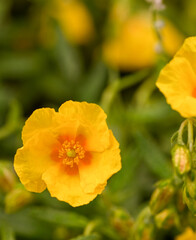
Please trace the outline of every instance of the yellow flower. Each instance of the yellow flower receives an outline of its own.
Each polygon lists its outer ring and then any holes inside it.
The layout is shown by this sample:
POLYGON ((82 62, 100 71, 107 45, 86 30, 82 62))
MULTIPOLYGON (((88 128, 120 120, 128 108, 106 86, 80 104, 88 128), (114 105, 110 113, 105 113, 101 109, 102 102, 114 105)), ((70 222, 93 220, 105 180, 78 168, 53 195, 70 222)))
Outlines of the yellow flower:
POLYGON ((98 105, 84 102, 80 103, 79 102, 67 101, 60 107, 58 112, 50 108, 42 108, 34 111, 26 122, 22 132, 23 147, 17 150, 14 163, 15 170, 26 189, 33 192, 42 192, 47 188, 51 195, 62 201, 66 202, 73 206, 79 206, 88 203, 101 193, 105 187, 108 179, 121 168, 121 163, 119 145, 112 133, 108 128, 106 121, 106 115, 98 105))
POLYGON ((76 44, 85 44, 89 42, 93 37, 95 33, 93 21, 91 16, 89 12, 85 6, 81 1, 77 0, 52 0, 48 7, 42 15, 41 20, 42 27, 40 35, 41 41, 46 41, 45 37, 48 36, 47 41, 50 41, 51 37, 53 42, 55 39, 54 35, 55 35, 54 31, 50 25, 49 19, 50 17, 56 20, 60 27, 64 35, 71 43, 76 44))
MULTIPOLYGON (((125 11, 122 15, 122 5, 119 11, 112 14, 110 28, 111 30, 111 25, 114 26, 114 31, 105 42, 103 46, 103 57, 107 64, 113 67, 118 69, 127 71, 132 70, 137 70, 145 67, 149 67, 156 63, 157 54, 155 49, 158 39, 152 24, 151 16, 145 12, 136 15, 124 14, 128 11, 125 11)), ((174 55, 182 43, 183 37, 175 27, 168 20, 164 19, 165 26, 161 29, 161 33, 163 41, 163 46, 168 55, 174 55)))
POLYGON ((184 233, 183 233, 175 238, 175 240, 192 240, 196 239, 196 233, 194 232, 193 231, 191 228, 187 228, 184 233))
POLYGON ((191 37, 186 39, 183 45, 173 58, 162 70, 156 84, 160 90, 165 96, 167 101, 171 106, 175 110, 179 112, 183 117, 191 117, 196 116, 196 61, 196 37, 191 37))

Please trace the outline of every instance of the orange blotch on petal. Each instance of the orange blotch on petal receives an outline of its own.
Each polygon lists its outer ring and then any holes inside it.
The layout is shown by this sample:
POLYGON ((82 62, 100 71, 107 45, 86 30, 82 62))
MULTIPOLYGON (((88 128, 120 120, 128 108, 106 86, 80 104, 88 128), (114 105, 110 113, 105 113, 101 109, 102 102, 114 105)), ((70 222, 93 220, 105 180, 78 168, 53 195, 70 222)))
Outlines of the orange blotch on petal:
POLYGON ((66 141, 70 141, 75 138, 71 137, 73 136, 63 135, 59 135, 57 139, 58 139, 58 141, 62 144, 66 141))
POLYGON ((79 166, 80 166, 83 165, 81 166, 90 165, 91 164, 92 156, 93 155, 89 152, 85 152, 85 157, 80 161, 79 166))
POLYGON ((60 164, 60 168, 64 171, 69 175, 74 175, 78 174, 78 164, 81 164, 86 165, 90 164, 91 154, 88 152, 86 152, 84 147, 85 143, 85 138, 81 135, 78 136, 74 139, 73 137, 64 135, 60 135, 57 139, 58 139, 58 143, 53 146, 50 156, 51 156, 51 159, 60 164))
POLYGON ((63 172, 66 174, 71 175, 69 176, 74 175, 78 175, 79 173, 78 169, 78 165, 77 164, 73 164, 73 167, 67 166, 63 164, 61 164, 62 173, 63 172))
POLYGON ((192 97, 196 98, 196 87, 195 87, 192 92, 192 97))
POLYGON ((80 143, 80 145, 83 146, 83 147, 86 151, 86 139, 83 135, 79 134, 81 135, 77 135, 75 139, 75 141, 81 142, 80 143))

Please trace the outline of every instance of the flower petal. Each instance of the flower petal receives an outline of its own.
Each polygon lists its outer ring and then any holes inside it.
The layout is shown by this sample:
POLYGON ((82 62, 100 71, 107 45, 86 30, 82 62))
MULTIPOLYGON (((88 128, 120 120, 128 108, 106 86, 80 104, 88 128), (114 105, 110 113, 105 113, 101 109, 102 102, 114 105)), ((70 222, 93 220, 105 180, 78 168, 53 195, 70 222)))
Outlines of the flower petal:
POLYGON ((80 126, 78 127, 77 136, 82 135, 86 140, 87 138, 86 146, 86 150, 89 151, 103 151, 108 148, 109 144, 109 134, 108 127, 106 121, 106 117, 107 117, 103 110, 97 105, 91 103, 91 104, 84 102, 81 103, 79 102, 68 101, 61 105, 59 109, 59 113, 63 114, 66 119, 76 119, 80 122, 80 126))
POLYGON ((108 179, 115 173, 121 169, 121 159, 120 154, 119 145, 112 133, 110 130, 110 140, 111 144, 109 148, 103 152, 101 153, 92 153, 91 152, 92 156, 90 164, 79 164, 80 183, 84 192, 89 193, 94 193, 102 191, 107 182, 108 179))
POLYGON ((22 140, 25 145, 26 141, 32 137, 35 137, 38 132, 38 134, 41 132, 46 130, 46 129, 52 132, 56 137, 63 136, 69 136, 73 138, 75 138, 79 124, 78 120, 76 119, 72 120, 68 118, 66 120, 63 115, 58 113, 53 110, 55 109, 46 108, 42 108, 34 111, 31 116, 30 116, 26 122, 22 132, 22 140))
POLYGON ((169 103, 174 110, 178 111, 181 115, 185 117, 196 116, 196 99, 192 96, 192 92, 193 90, 196 86, 196 76, 190 64, 187 60, 186 58, 180 57, 175 57, 170 63, 166 65, 164 69, 161 72, 158 80, 156 84, 157 86, 160 90, 166 97, 167 102, 169 103), (190 103, 190 101, 192 101, 190 105, 187 110, 188 103, 190 103), (191 113, 190 111, 191 108, 191 113))
POLYGON ((22 136, 23 143, 25 144, 28 139, 29 139, 41 130, 43 130, 49 128, 56 127, 56 124, 57 126, 59 121, 58 115, 55 111, 54 109, 48 108, 42 108, 34 111, 30 117, 29 117, 25 123, 25 126, 23 127, 22 136))
POLYGON ((51 158, 50 155, 51 151, 51 147, 55 144, 56 140, 54 139, 52 135, 45 131, 45 132, 38 134, 37 133, 37 137, 32 138, 28 141, 26 143, 23 147, 17 150, 14 161, 14 166, 15 170, 24 186, 25 186, 27 190, 34 192, 42 192, 46 187, 46 186, 42 179, 42 175, 48 168, 49 167, 55 163, 51 158))
POLYGON ((80 181, 79 176, 78 174, 74 175, 70 175, 66 173, 62 167, 62 165, 54 165, 43 174, 42 178, 45 183, 46 183, 48 190, 50 193, 52 197, 56 197, 58 200, 67 202, 68 203, 74 207, 79 206, 86 204, 87 204, 94 199, 97 195, 97 193, 93 194, 88 194, 84 193, 80 185, 80 181))
POLYGON ((196 37, 190 37, 188 38, 184 41, 184 42, 182 46, 176 54, 175 56, 178 57, 183 57, 187 59, 190 63, 194 72, 196 73, 196 37))

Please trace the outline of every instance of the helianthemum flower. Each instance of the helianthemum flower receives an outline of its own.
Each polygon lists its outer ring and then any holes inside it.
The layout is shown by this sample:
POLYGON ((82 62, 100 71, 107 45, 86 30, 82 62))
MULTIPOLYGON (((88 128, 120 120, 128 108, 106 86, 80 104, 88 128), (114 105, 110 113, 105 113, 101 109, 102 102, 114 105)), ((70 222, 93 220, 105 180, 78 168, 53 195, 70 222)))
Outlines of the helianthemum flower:
POLYGON ((73 206, 79 206, 88 203, 101 193, 105 187, 108 179, 121 168, 121 162, 119 145, 112 133, 108 128, 106 121, 106 115, 98 105, 84 102, 80 103, 79 102, 68 101, 60 106, 58 113, 52 108, 42 108, 34 111, 26 122, 22 132, 23 147, 17 150, 15 157, 14 166, 17 174, 27 190, 34 192, 42 192, 47 188, 51 195, 62 201, 66 202, 73 206))
POLYGON ((196 37, 191 37, 186 39, 183 45, 170 62, 170 63, 165 66, 162 70, 156 84, 160 90, 165 96, 167 101, 171 106, 174 110, 178 111, 183 117, 196 117, 196 37))
MULTIPOLYGON (((105 62, 112 67, 125 71, 131 71, 138 70, 143 68, 150 67, 156 64, 159 51, 161 50, 159 44, 158 45, 159 40, 152 24, 152 19, 151 15, 147 12, 134 13, 130 8, 130 1, 115 0, 114 2, 109 15, 107 36, 104 42, 102 50, 103 56, 105 62)), ((184 40, 183 36, 172 23, 167 19, 163 19, 161 18, 155 22, 155 26, 161 34, 163 48, 169 56, 173 56, 179 48, 184 40)), ((162 5, 161 1, 153 1, 153 5, 162 5)))

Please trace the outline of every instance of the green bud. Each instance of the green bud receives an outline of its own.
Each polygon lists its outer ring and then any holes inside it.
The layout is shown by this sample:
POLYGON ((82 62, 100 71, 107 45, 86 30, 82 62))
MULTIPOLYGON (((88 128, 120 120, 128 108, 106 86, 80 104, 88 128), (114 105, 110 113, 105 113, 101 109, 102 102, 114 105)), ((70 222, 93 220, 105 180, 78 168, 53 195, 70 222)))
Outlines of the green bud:
POLYGON ((130 235, 131 230, 133 225, 133 220, 128 212, 127 213, 124 209, 116 208, 112 211, 111 222, 111 223, 117 231, 123 238, 128 239, 128 238, 130 235))
POLYGON ((155 227, 153 217, 149 208, 147 207, 142 211, 138 217, 138 218, 134 226, 134 230, 133 237, 130 239, 139 240, 155 240, 155 227))
POLYGON ((33 198, 31 193, 24 189, 25 188, 21 185, 19 185, 19 186, 8 193, 5 198, 5 209, 6 213, 12 213, 20 209, 25 206, 31 202, 33 198))
POLYGON ((186 191, 188 196, 196 200, 196 175, 195 171, 191 171, 191 173, 187 175, 184 182, 186 191))
POLYGON ((189 209, 192 213, 194 215, 196 215, 196 200, 189 195, 189 191, 188 193, 186 186, 184 189, 183 196, 183 198, 189 209))
POLYGON ((178 226, 179 225, 179 221, 178 216, 176 212, 173 208, 169 208, 167 209, 166 209, 162 211, 155 216, 155 221, 158 228, 167 229, 168 229, 174 226, 178 226))
POLYGON ((179 189, 176 194, 176 206, 178 211, 180 212, 184 211, 186 206, 183 200, 183 191, 180 189, 179 189))
POLYGON ((165 180, 158 183, 157 187, 153 193, 151 197, 150 204, 151 213, 156 214, 166 207, 169 204, 173 197, 175 191, 173 186, 171 182, 171 180, 165 180))
POLYGON ((193 153, 192 151, 191 158, 192 168, 195 169, 196 169, 196 150, 194 147, 193 153))
POLYGON ((175 168, 178 174, 183 175, 181 174, 187 173, 190 169, 190 155, 189 151, 187 147, 183 145, 180 145, 176 144, 172 150, 172 161, 175 168))
POLYGON ((16 180, 16 178, 12 168, 12 164, 10 162, 6 161, 2 161, 1 163, 0 161, 0 190, 4 191, 2 192, 7 192, 11 191, 11 190, 15 184, 16 180))

